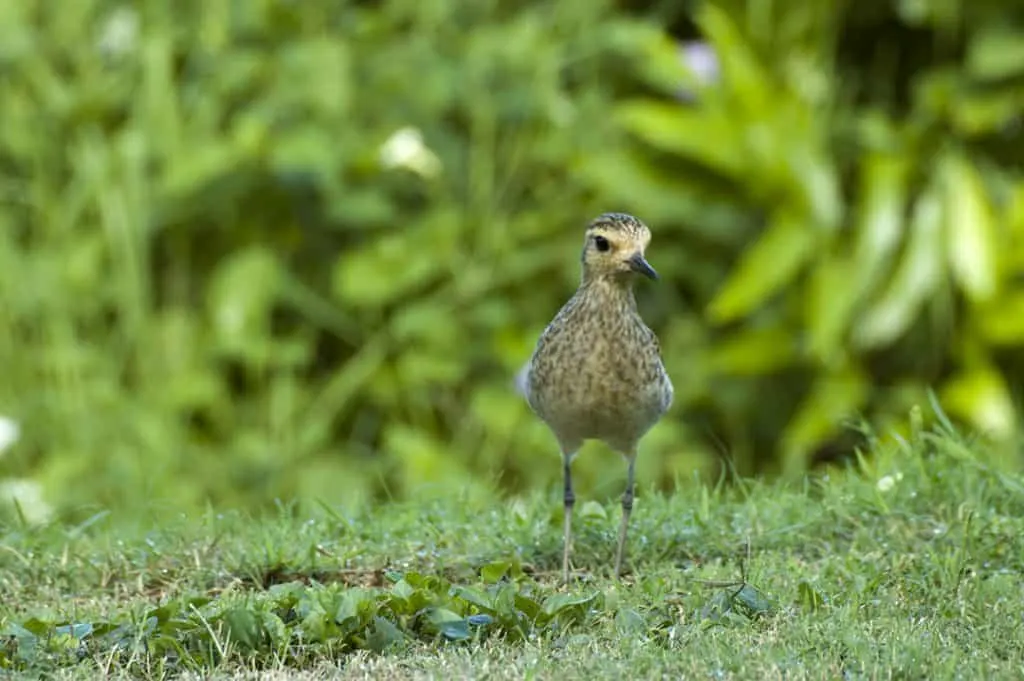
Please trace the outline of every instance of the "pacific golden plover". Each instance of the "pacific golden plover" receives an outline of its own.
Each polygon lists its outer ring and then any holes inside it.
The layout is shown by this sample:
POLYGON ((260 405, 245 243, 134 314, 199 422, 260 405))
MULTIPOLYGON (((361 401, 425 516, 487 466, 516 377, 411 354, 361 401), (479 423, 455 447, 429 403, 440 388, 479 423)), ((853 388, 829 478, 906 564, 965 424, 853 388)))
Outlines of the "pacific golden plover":
POLYGON ((651 237, 648 227, 629 214, 606 213, 593 220, 587 227, 582 255, 582 275, 580 287, 545 329, 522 376, 521 387, 532 410, 547 424, 558 440, 563 459, 564 487, 564 530, 563 581, 568 582, 572 513, 575 500, 570 465, 585 439, 599 439, 623 455, 627 463, 626 487, 622 499, 622 516, 615 565, 615 576, 620 576, 634 496, 634 471, 639 441, 670 407, 674 389, 662 363, 658 340, 639 315, 631 286, 638 274, 655 280, 659 277, 644 257, 651 237))

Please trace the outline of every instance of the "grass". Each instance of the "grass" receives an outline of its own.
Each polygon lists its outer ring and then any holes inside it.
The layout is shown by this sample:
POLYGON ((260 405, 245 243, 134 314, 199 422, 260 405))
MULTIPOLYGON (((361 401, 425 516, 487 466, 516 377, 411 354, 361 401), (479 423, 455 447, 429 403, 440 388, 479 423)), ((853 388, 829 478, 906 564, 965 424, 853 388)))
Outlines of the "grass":
POLYGON ((553 495, 488 504, 459 500, 393 504, 346 518, 326 508, 283 507, 260 518, 225 512, 146 525, 101 514, 78 526, 9 527, 0 554, 0 661, 8 672, 55 678, 131 677, 136 678, 485 678, 489 679, 748 678, 766 679, 1019 678, 1024 674, 1024 541, 1024 478, 987 464, 985 449, 947 430, 877 446, 857 470, 839 471, 799 484, 744 482, 720 489, 685 484, 673 495, 644 494, 638 499, 631 536, 631 574, 619 583, 609 577, 619 509, 591 502, 579 504, 575 558, 579 578, 568 590, 558 586, 561 512, 553 495))

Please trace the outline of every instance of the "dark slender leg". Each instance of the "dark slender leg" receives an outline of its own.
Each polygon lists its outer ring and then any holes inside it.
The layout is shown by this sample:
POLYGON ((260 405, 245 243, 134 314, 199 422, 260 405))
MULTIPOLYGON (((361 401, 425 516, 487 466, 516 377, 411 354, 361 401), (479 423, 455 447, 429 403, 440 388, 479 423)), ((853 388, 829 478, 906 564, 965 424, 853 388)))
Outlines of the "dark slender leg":
POLYGON ((634 495, 634 472, 636 455, 632 452, 627 458, 627 478, 626 487, 622 499, 622 508, 623 512, 621 522, 618 546, 615 565, 615 575, 617 579, 620 575, 626 546, 628 526, 633 505, 634 495))
POLYGON ((569 562, 572 532, 572 514, 575 501, 571 473, 571 462, 575 453, 563 453, 564 491, 564 528, 563 577, 563 583, 568 584, 569 578, 569 562))

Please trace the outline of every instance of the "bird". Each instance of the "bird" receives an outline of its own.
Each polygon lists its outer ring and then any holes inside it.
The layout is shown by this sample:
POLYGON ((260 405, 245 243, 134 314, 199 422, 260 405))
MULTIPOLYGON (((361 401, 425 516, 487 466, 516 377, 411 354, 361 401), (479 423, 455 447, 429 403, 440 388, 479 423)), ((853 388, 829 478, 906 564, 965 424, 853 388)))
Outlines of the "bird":
POLYGON ((578 288, 542 332, 531 356, 516 378, 517 388, 524 394, 531 410, 549 427, 558 443, 562 455, 564 516, 562 580, 568 585, 572 534, 572 513, 575 502, 571 465, 584 441, 599 440, 623 456, 627 465, 625 489, 621 499, 622 512, 614 570, 616 580, 621 576, 634 497, 635 465, 640 441, 671 407, 674 389, 662 360, 659 340, 639 315, 633 287, 638 276, 657 281, 660 277, 644 255, 652 237, 649 228, 639 219, 627 213, 607 212, 591 220, 586 228, 581 258, 581 278, 578 288))

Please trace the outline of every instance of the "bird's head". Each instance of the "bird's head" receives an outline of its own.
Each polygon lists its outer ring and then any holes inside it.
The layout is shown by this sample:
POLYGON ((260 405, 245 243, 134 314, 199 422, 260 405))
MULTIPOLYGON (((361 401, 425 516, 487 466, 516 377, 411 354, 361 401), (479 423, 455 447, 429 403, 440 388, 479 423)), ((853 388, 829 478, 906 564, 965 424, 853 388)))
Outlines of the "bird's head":
POLYGON ((609 279, 629 282, 638 274, 657 281, 658 275, 645 258, 645 251, 652 237, 647 226, 634 216, 622 213, 605 213, 594 219, 587 227, 582 257, 584 280, 609 279))

